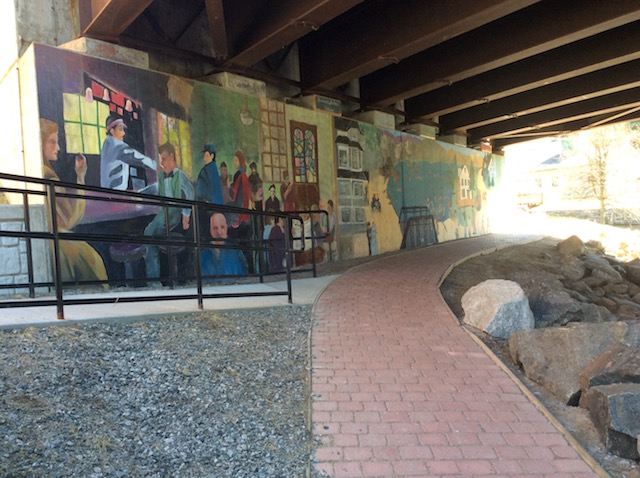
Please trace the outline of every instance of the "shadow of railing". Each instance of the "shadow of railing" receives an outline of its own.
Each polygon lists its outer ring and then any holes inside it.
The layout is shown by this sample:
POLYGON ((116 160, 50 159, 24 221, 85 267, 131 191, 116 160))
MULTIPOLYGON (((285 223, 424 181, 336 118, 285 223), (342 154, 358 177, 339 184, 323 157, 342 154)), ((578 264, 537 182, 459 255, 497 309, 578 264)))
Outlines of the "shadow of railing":
POLYGON ((148 287, 168 287, 172 289, 177 285, 195 286, 196 293, 185 292, 165 295, 162 300, 196 299, 198 308, 202 309, 204 299, 287 295, 288 302, 292 303, 292 273, 311 271, 316 278, 316 257, 313 253, 309 267, 296 266, 297 258, 308 253, 304 244, 314 244, 325 236, 305 226, 304 214, 329 214, 325 211, 267 212, 127 191, 119 191, 58 181, 0 173, 0 191, 12 199, 11 203, 22 209, 22 225, 16 230, 0 228, 0 239, 19 241, 26 260, 26 279, 0 285, 0 289, 23 292, 22 296, 0 301, 0 308, 46 306, 56 306, 57 319, 64 319, 64 305, 75 305, 153 301, 160 300, 157 294, 150 293, 148 287), (287 290, 251 291, 220 293, 205 292, 203 287, 237 281, 258 280, 262 283, 266 276, 284 276, 287 290), (150 249, 157 253, 159 275, 150 277, 141 271, 141 263, 148 259, 150 249), (103 278, 94 270, 102 268, 81 256, 89 247, 101 259, 105 271, 103 278), (264 236, 264 228, 272 223, 281 230, 277 240, 264 236), (109 294, 94 295, 90 298, 79 297, 77 291, 90 289, 103 291, 109 289, 109 294), (33 211, 38 208, 46 210, 46 221, 33 221, 33 211), (152 235, 146 228, 154 220, 165 226, 152 235), (190 217, 188 227, 184 230, 174 217, 183 215, 190 217), (245 268, 226 268, 229 263, 244 264, 245 268), (211 220, 214 216, 220 220, 216 230, 211 220), (225 267, 215 267, 222 259, 225 267), (125 288, 128 294, 116 294, 125 288), (83 276, 83 266, 90 274, 83 276))

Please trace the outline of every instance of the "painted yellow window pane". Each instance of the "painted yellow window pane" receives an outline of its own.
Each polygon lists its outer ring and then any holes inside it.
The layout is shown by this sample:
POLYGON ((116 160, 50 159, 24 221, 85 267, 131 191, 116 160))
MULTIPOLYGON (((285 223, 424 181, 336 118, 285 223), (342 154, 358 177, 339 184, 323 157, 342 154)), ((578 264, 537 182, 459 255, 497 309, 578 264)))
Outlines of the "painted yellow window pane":
POLYGON ((85 100, 80 100, 81 109, 82 117, 82 122, 86 124, 96 124, 98 120, 97 113, 97 105, 98 103, 94 101, 90 103, 85 100))
POLYGON ((99 127, 98 130, 99 140, 101 145, 103 143, 107 135, 107 132, 105 127, 99 127))
POLYGON ((110 113, 109 107, 105 104, 100 102, 96 102, 98 110, 98 122, 99 126, 104 127, 105 127, 106 123, 106 120, 110 113))
POLYGON ((64 120, 69 121, 80 122, 79 97, 80 96, 67 93, 63 93, 63 102, 64 120))
POLYGON ((100 154, 100 148, 98 134, 98 129, 94 126, 87 125, 83 125, 82 129, 84 141, 84 153, 89 154, 100 154))
POLYGON ((65 123, 65 128, 66 148, 68 152, 82 152, 82 142, 81 127, 79 124, 69 123, 65 123))

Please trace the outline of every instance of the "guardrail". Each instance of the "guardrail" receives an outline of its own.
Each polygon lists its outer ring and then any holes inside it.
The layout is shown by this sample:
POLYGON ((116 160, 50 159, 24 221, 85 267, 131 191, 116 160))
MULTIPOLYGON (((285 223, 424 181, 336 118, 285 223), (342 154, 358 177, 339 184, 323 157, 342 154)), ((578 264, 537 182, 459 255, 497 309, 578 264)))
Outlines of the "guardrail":
POLYGON ((23 213, 24 230, 0 230, 0 237, 16 238, 25 242, 28 272, 26 282, 0 285, 2 289, 28 290, 28 298, 0 300, 0 308, 44 306, 56 305, 57 319, 64 319, 64 305, 149 301, 157 301, 159 296, 146 293, 87 298, 81 298, 63 294, 65 290, 92 287, 117 291, 121 286, 138 287, 152 281, 174 288, 177 282, 196 286, 196 293, 170 294, 162 300, 196 299, 198 309, 202 309, 204 299, 285 295, 292 304, 292 273, 311 271, 316 278, 316 255, 311 253, 311 268, 295 267, 296 258, 305 254, 305 244, 310 240, 313 245, 327 235, 319 235, 312 227, 309 234, 302 216, 320 214, 328 215, 327 211, 309 211, 267 212, 127 191, 119 191, 66 182, 0 173, 0 192, 19 197, 23 213), (80 247, 92 247, 102 250, 100 257, 115 268, 113 256, 125 270, 123 276, 89 280, 65 277, 62 265, 67 258, 62 250, 74 242, 80 247), (138 211, 146 210, 146 214, 141 214, 119 220, 104 220, 100 227, 80 224, 70 230, 61 227, 58 209, 64 201, 81 202, 95 211, 107 208, 138 211), (270 275, 284 275, 286 279, 286 291, 224 293, 204 293, 203 285, 238 278, 258 278, 260 282, 270 275), (241 214, 250 217, 245 227, 246 234, 233 240, 216 240, 207 233, 201 221, 217 214, 231 218, 241 214), (203 273, 202 267, 205 250, 216 255, 229 251, 243 255, 252 267, 244 274, 228 274, 216 272, 203 273), (146 250, 153 247, 163 252, 166 272, 154 278, 132 273, 132 263, 144 257, 146 250), (39 264, 40 269, 46 269, 46 277, 36 278, 34 259, 34 244, 41 240, 49 251, 50 265, 39 264), (142 226, 152 213, 155 217, 163 213, 165 229, 161 235, 146 235, 142 226), (190 211, 190 227, 185 231, 171 230, 169 216, 177 211, 190 211), (273 219, 282 224, 283 234, 278 244, 263 237, 264 226, 273 219), (31 208, 44 204, 48 214, 47 227, 35 228, 31 218, 31 208), (283 260, 281 266, 267 268, 269 254, 283 260), (178 260, 187 256, 187 267, 179 268, 178 260), (56 298, 50 298, 52 290, 56 298))

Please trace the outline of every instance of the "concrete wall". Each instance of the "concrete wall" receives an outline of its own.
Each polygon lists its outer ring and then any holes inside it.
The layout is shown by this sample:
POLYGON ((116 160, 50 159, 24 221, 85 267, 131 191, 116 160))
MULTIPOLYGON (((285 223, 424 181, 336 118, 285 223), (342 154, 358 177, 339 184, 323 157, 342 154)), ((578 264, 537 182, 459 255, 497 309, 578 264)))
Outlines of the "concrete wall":
MULTIPOLYGON (((56 46, 74 39, 79 33, 78 0, 15 0, 15 14, 19 48, 19 55, 24 52, 31 42, 36 42, 56 46)), ((12 0, 4 0, 4 3, 12 0)))
MULTIPOLYGON (((27 240, 10 237, 0 237, 0 284, 4 285, 28 283, 27 240)), ((49 253, 50 244, 42 240, 31 240, 31 246, 34 269, 34 279, 41 282, 51 280, 51 269, 49 253)), ((14 232, 26 230, 23 207, 15 205, 0 205, 0 230, 14 232)), ((46 231, 45 210, 43 206, 30 207, 30 215, 31 221, 30 225, 31 231, 46 231)), ((0 295, 27 294, 28 288, 0 288, 0 295)))

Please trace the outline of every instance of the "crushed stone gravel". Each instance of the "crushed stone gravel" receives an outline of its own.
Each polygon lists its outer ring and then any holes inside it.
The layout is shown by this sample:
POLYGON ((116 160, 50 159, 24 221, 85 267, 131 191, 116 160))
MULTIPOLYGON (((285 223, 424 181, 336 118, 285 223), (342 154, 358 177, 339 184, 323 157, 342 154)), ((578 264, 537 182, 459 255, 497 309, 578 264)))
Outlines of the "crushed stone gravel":
POLYGON ((308 424, 308 341, 313 318, 310 306, 287 306, 278 308, 197 313, 185 316, 121 323, 91 323, 0 331, 0 476, 7 477, 277 477, 307 477, 310 451, 308 424))

